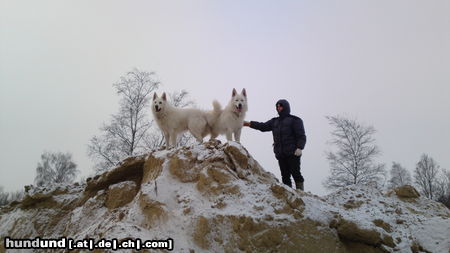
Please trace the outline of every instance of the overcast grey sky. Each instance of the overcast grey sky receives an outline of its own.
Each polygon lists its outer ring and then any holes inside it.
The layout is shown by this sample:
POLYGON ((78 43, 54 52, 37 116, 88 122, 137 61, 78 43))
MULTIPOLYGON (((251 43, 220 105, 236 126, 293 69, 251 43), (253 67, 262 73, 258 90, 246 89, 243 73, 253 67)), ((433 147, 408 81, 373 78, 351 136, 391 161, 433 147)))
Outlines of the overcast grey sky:
MULTIPOLYGON (((99 133, 98 128, 118 109, 118 99, 112 86, 123 75, 134 68, 156 72, 163 85, 160 91, 187 90, 200 108, 209 109, 214 98, 226 105, 233 89, 247 88, 249 99, 248 120, 266 121, 276 115, 274 103, 282 97, 290 101, 293 114, 303 118, 308 139, 302 160, 302 169, 306 190, 321 195, 326 193, 321 184, 330 171, 324 154, 331 129, 324 116, 340 114, 351 116, 364 123, 373 125, 377 131, 375 137, 382 153, 378 160, 390 166, 394 160, 412 170, 423 152, 429 154, 444 168, 450 169, 450 1, 398 0, 348 1, 86 1, 18 1, 0 0, 0 185, 8 191, 23 189, 24 185, 33 183, 35 168, 43 151, 71 152, 84 177, 92 173, 93 164, 87 156, 87 145, 91 137, 99 133)), ((273 154, 271 134, 245 128, 241 138, 242 143, 265 169, 280 177, 279 169, 273 154)))

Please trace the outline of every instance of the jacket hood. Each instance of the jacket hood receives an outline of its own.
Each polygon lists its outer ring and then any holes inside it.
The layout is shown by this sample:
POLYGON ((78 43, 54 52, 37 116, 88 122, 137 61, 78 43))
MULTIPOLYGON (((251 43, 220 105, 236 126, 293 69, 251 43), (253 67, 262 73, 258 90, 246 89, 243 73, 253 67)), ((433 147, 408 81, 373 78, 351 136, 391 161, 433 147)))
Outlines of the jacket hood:
POLYGON ((283 109, 279 114, 278 112, 279 116, 286 116, 290 114, 290 105, 288 101, 284 99, 281 99, 277 101, 276 106, 279 104, 283 107, 283 109))

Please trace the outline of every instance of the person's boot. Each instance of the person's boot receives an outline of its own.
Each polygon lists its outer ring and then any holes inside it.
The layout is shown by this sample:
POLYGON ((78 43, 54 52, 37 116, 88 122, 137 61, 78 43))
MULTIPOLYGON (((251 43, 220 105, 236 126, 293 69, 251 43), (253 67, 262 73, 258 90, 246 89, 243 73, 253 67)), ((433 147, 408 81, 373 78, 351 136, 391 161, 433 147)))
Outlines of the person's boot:
POLYGON ((295 182, 296 186, 296 189, 300 189, 300 190, 304 191, 304 182, 302 182, 298 181, 300 182, 295 182))

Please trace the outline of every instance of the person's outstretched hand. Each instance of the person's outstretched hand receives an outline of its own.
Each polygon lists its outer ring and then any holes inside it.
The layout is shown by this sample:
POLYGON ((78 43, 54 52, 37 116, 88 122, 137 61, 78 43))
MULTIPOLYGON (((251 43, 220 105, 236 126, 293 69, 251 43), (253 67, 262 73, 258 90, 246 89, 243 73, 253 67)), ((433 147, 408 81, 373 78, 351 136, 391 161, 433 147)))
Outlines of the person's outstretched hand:
POLYGON ((243 126, 245 126, 250 127, 250 123, 251 122, 245 121, 243 122, 243 126))

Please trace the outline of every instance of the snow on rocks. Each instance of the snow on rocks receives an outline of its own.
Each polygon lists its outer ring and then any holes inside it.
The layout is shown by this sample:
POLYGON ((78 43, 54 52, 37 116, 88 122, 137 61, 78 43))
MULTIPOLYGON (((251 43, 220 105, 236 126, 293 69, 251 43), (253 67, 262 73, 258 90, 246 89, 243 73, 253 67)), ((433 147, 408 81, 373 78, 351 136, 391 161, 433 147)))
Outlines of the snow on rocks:
MULTIPOLYGON (((152 240, 173 239, 175 252, 272 252, 358 252, 370 250, 389 252, 414 252, 419 250, 433 252, 449 252, 450 211, 440 204, 415 195, 411 189, 384 194, 373 186, 350 186, 324 197, 292 189, 278 182, 274 175, 264 170, 240 143, 232 142, 224 144, 214 141, 168 150, 155 150, 145 155, 126 159, 116 168, 91 179, 84 185, 75 185, 51 189, 30 188, 22 201, 0 209, 0 240, 6 237, 21 238, 59 238, 63 236, 78 240, 89 238, 96 240, 117 238, 118 242, 131 239, 152 240)), ((1 253, 4 246, 0 245, 1 253)))

